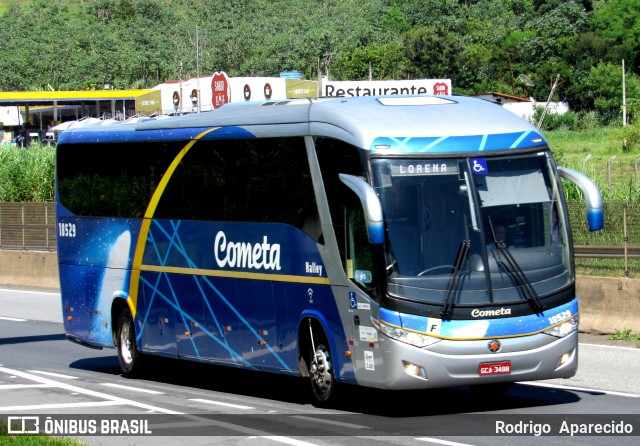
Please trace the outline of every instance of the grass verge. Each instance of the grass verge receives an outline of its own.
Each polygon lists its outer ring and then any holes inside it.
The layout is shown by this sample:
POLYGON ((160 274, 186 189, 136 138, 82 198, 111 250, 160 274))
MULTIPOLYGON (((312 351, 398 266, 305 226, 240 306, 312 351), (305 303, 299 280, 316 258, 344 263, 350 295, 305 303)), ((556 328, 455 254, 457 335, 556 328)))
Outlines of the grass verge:
POLYGON ((0 422, 0 446, 86 446, 85 443, 72 439, 61 437, 55 437, 43 435, 9 435, 6 423, 0 422))
POLYGON ((631 329, 625 329, 621 330, 618 330, 614 333, 609 336, 609 339, 613 340, 632 341, 636 341, 640 342, 640 333, 633 334, 631 329))

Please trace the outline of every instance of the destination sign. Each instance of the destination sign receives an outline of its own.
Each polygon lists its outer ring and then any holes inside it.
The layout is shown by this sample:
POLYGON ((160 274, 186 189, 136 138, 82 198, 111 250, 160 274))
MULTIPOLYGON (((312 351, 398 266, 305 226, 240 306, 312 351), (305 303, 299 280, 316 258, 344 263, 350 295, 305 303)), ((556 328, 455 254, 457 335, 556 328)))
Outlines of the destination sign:
POLYGON ((457 160, 408 160, 406 161, 394 160, 390 162, 391 176, 422 176, 445 175, 457 175, 459 172, 458 164, 457 160))

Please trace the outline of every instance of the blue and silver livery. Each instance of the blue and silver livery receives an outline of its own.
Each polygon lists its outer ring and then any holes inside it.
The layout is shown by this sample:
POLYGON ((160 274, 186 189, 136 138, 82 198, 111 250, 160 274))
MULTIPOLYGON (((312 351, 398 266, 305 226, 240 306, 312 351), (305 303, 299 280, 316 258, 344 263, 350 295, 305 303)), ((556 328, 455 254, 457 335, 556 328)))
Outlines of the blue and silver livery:
POLYGON ((577 366, 578 301, 576 295, 572 240, 561 178, 576 183, 585 193, 589 226, 594 231, 603 226, 602 198, 595 184, 581 173, 557 166, 544 137, 534 126, 495 104, 472 98, 452 96, 397 96, 299 100, 225 105, 211 112, 75 128, 62 133, 57 147, 56 193, 59 267, 65 329, 68 339, 94 348, 115 347, 124 373, 133 377, 144 371, 145 353, 309 378, 312 401, 320 405, 329 403, 343 383, 386 389, 415 389, 463 385, 500 385, 511 382, 573 376, 577 366))

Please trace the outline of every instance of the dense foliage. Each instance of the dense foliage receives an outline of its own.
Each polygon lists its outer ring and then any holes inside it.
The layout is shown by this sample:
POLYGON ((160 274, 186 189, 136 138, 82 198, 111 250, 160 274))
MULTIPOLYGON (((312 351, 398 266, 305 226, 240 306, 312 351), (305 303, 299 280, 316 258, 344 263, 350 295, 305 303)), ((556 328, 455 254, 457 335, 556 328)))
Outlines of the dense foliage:
POLYGON ((24 150, 14 147, 0 146, 0 202, 33 202, 52 201, 54 197, 55 165, 55 149, 50 147, 41 147, 35 144, 28 150, 24 150))
POLYGON ((561 77, 552 99, 568 101, 574 112, 596 112, 601 121, 620 120, 622 99, 622 59, 626 61, 626 91, 631 117, 640 117, 640 0, 137 0, 29 0, 12 2, 0 17, 0 27, 3 31, 3 56, 0 60, 0 91, 91 89, 110 85, 117 89, 150 87, 169 79, 184 78, 224 70, 231 76, 277 76, 281 71, 296 70, 313 80, 321 73, 335 80, 368 79, 371 65, 372 79, 451 78, 455 94, 486 93, 496 91, 546 101, 557 75, 561 77), (520 75, 527 75, 535 85, 525 85, 520 75))

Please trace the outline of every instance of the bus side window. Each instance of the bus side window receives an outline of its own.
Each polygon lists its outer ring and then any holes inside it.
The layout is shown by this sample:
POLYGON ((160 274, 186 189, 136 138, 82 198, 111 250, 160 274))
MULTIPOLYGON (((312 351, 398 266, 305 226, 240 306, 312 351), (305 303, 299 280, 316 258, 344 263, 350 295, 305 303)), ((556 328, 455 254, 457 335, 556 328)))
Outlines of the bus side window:
POLYGON ((375 255, 374 251, 375 247, 369 242, 363 210, 359 205, 347 211, 348 226, 347 237, 348 239, 346 251, 346 264, 347 276, 358 285, 374 297, 379 297, 380 288, 374 259, 375 255))
POLYGON ((321 223, 319 217, 317 210, 313 209, 308 212, 303 222, 301 229, 310 236, 313 240, 318 242, 323 243, 321 223))
POLYGON ((326 138, 317 138, 315 144, 334 230, 342 261, 347 277, 374 297, 378 297, 380 289, 375 271, 374 253, 375 249, 369 242, 362 207, 358 198, 339 178, 340 173, 349 174, 357 176, 366 176, 361 162, 359 153, 357 148, 344 142, 326 138))
POLYGON ((353 207, 347 205, 347 201, 356 199, 355 195, 339 179, 339 173, 363 176, 363 168, 359 156, 357 148, 341 141, 327 138, 317 138, 315 144, 318 161, 335 233, 343 264, 346 264, 346 241, 345 210, 353 207))
POLYGON ((159 218, 254 222, 267 223, 284 223, 305 230, 305 220, 317 214, 317 207, 303 138, 259 138, 253 139, 208 140, 197 143, 183 159, 170 180, 158 205, 155 216, 159 218))

